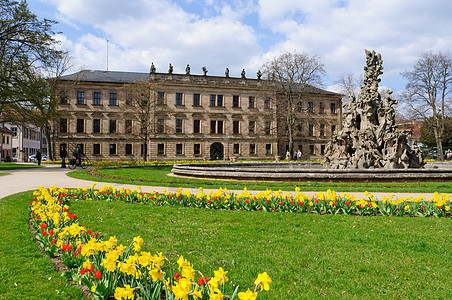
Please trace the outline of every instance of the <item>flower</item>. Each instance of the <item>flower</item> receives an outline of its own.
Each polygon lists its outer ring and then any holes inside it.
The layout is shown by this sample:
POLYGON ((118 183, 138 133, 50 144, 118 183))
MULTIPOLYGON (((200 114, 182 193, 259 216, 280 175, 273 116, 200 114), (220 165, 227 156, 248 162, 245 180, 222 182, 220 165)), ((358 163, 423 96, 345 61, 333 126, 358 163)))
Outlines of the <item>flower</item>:
POLYGON ((257 292, 252 292, 249 288, 246 292, 242 292, 238 293, 238 296, 240 300, 255 300, 257 297, 257 292))
POLYGON ((260 286, 261 288, 261 292, 264 288, 267 292, 269 289, 269 284, 273 282, 272 281, 269 275, 265 272, 264 273, 258 274, 258 278, 256 279, 254 283, 257 286, 255 287, 260 286))
POLYGON ((125 283, 124 288, 118 287, 116 287, 114 295, 115 299, 119 300, 124 299, 134 299, 134 295, 133 293, 134 289, 129 287, 131 286, 126 284, 125 283))
POLYGON ((228 282, 228 277, 227 279, 226 275, 228 272, 229 271, 224 271, 223 268, 220 267, 217 271, 214 271, 215 278, 219 279, 219 284, 224 284, 222 283, 228 282))
POLYGON ((100 279, 102 275, 100 271, 98 270, 94 272, 94 276, 96 279, 100 279))

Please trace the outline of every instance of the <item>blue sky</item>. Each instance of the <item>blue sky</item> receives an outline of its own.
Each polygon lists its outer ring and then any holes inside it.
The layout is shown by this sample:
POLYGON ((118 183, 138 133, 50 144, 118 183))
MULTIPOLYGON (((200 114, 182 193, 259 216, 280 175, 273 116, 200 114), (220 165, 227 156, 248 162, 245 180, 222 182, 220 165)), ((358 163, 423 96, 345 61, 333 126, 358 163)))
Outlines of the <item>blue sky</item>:
POLYGON ((363 74, 365 59, 364 49, 375 50, 382 55, 384 69, 381 85, 398 92, 404 89, 406 83, 400 73, 412 68, 418 56, 427 51, 450 53, 452 48, 452 1, 448 0, 315 0, 85 0, 31 0, 28 7, 41 18, 49 18, 59 22, 54 29, 59 32, 60 47, 69 52, 73 59, 73 72, 83 69, 96 69, 105 70, 107 66, 107 38, 108 42, 108 70, 148 72, 151 61, 156 65, 157 71, 166 72, 171 62, 175 73, 183 73, 186 65, 190 63, 192 74, 202 74, 202 67, 206 65, 209 75, 223 75, 226 67, 230 68, 231 76, 239 76, 242 69, 246 69, 247 77, 255 78, 257 70, 267 61, 284 51, 303 52, 318 56, 324 64, 326 72, 324 88, 337 91, 336 82, 341 74, 352 73, 357 77, 363 74))

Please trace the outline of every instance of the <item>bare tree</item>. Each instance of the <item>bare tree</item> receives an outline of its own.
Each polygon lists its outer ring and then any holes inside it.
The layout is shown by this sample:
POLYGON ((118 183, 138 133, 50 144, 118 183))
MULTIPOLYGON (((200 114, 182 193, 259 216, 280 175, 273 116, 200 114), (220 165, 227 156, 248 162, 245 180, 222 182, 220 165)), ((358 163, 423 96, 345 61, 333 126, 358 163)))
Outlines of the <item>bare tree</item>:
POLYGON ((339 75, 339 79, 335 82, 339 85, 340 89, 340 92, 348 97, 348 98, 353 97, 357 98, 359 93, 359 89, 363 82, 363 79, 361 75, 358 79, 352 74, 354 73, 344 73, 339 75))
POLYGON ((156 102, 158 95, 154 84, 148 79, 125 84, 123 87, 126 93, 126 100, 131 112, 135 116, 134 120, 139 123, 139 132, 133 131, 131 133, 142 141, 143 149, 143 160, 147 161, 149 152, 148 147, 150 139, 155 133, 156 128, 155 119, 155 110, 156 102))
POLYGON ((283 94, 284 102, 279 107, 285 107, 286 119, 289 141, 289 149, 290 153, 294 153, 294 136, 296 117, 296 104, 302 100, 304 96, 308 94, 311 89, 316 86, 322 86, 322 77, 325 73, 324 66, 319 57, 315 56, 310 56, 305 53, 295 53, 285 52, 264 64, 263 67, 264 73, 267 77, 269 82, 275 85, 278 90, 283 94))
POLYGON ((450 94, 452 86, 452 56, 441 53, 426 52, 420 55, 418 59, 415 63, 412 70, 402 73, 402 76, 406 78, 408 82, 404 95, 405 101, 416 114, 425 121, 429 118, 433 118, 432 123, 432 128, 435 138, 437 147, 438 159, 442 160, 444 158, 443 153, 443 141, 445 122, 450 104, 451 101, 450 94))

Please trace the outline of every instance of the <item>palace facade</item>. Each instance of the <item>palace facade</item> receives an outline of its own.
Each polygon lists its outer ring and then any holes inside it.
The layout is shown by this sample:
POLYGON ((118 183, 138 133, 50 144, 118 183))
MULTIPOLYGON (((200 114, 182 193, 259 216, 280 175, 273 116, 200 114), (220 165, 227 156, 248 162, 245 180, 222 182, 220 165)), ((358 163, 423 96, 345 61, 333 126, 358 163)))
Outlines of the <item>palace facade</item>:
MULTIPOLYGON (((286 132, 287 128, 284 124, 284 101, 277 88, 268 84, 267 80, 199 75, 163 73, 148 73, 101 71, 82 71, 61 77, 58 89, 60 119, 56 123, 57 129, 56 146, 66 145, 70 156, 78 144, 92 160, 141 160, 146 152, 148 160, 186 160, 209 159, 227 160, 233 157, 244 159, 273 159, 277 155, 284 155, 288 144, 286 132), (152 96, 146 98, 153 103, 147 106, 146 115, 150 125, 143 129, 143 108, 134 104, 129 86, 136 83, 142 87, 144 83, 149 83, 149 90, 142 93, 144 98, 146 93, 152 96), (145 132, 148 138, 142 139, 145 132)), ((297 117, 295 147, 303 150, 303 159, 314 159, 321 158, 325 146, 332 134, 341 124, 341 101, 342 95, 318 89, 312 88, 303 103, 297 103, 297 117)))

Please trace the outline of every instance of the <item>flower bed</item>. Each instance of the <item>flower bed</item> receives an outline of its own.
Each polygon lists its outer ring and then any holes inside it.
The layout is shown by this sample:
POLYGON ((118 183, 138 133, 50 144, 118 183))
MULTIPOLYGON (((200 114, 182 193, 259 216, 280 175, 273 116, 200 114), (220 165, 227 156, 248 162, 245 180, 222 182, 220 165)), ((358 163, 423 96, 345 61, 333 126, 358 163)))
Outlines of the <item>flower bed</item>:
MULTIPOLYGON (((254 283, 255 287, 254 291, 238 292, 238 286, 233 292, 232 296, 225 296, 225 283, 229 281, 227 274, 221 267, 210 278, 195 269, 192 264, 181 256, 176 263, 172 263, 161 253, 152 254, 141 250, 144 241, 138 236, 133 238, 132 242, 129 246, 119 245, 115 236, 102 240, 102 235, 77 223, 77 215, 69 210, 70 199, 76 196, 86 199, 93 199, 87 194, 88 189, 69 190, 53 187, 49 189, 40 188, 34 192, 35 197, 30 204, 32 215, 32 224, 37 233, 36 238, 49 257, 59 256, 67 267, 72 268, 63 275, 88 287, 96 299, 106 299, 113 296, 117 299, 163 299, 213 299, 234 298, 245 299, 256 299, 259 290, 268 290, 271 279, 266 272, 259 274, 254 283)), ((97 190, 91 189, 92 195, 103 195, 97 190)))

